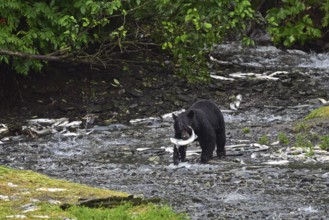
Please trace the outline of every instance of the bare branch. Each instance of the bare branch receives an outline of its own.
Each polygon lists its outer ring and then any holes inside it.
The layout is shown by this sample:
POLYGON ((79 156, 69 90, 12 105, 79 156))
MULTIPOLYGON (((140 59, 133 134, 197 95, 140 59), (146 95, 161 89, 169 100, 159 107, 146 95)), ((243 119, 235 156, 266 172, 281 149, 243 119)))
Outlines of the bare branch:
POLYGON ((13 51, 2 49, 0 49, 0 55, 5 55, 17 57, 28 59, 31 59, 45 61, 60 61, 66 59, 71 56, 73 55, 71 54, 67 54, 58 56, 50 55, 46 55, 30 54, 22 52, 17 51, 13 51))

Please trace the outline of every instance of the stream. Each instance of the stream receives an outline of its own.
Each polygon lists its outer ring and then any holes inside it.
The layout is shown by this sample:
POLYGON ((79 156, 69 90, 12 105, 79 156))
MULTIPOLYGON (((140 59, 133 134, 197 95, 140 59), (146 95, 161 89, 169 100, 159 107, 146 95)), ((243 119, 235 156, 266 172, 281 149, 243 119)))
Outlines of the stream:
MULTIPOLYGON (((160 197, 178 212, 187 212, 191 219, 325 219, 329 217, 329 152, 318 150, 315 157, 309 157, 304 153, 291 148, 292 143, 287 145, 278 143, 278 133, 283 132, 294 141, 293 127, 312 110, 329 103, 329 54, 311 54, 296 50, 285 51, 269 46, 260 46, 253 48, 244 48, 237 44, 224 44, 218 46, 212 57, 210 66, 213 85, 217 83, 233 90, 233 95, 228 103, 218 103, 223 112, 226 123, 227 145, 227 157, 223 159, 214 158, 208 165, 199 164, 200 148, 195 142, 188 149, 188 161, 174 166, 172 160, 172 145, 168 139, 173 136, 173 121, 169 109, 166 115, 131 120, 129 124, 112 124, 105 126, 86 125, 84 121, 78 129, 71 131, 65 127, 55 128, 56 132, 34 139, 24 136, 13 137, 2 139, 0 143, 0 164, 21 169, 30 169, 53 177, 113 190, 123 191, 137 196, 150 197, 160 197), (269 144, 258 144, 259 139, 264 135, 269 139, 269 144)), ((312 128, 312 132, 324 135, 328 134, 327 121, 312 128)))

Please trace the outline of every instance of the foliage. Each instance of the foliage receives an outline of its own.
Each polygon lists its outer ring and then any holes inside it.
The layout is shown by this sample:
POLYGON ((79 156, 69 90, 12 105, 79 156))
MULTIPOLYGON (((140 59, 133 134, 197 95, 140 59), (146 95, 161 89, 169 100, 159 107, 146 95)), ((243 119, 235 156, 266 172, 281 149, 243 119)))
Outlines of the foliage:
POLYGON ((164 42, 161 48, 171 51, 176 62, 180 69, 181 75, 185 75, 191 80, 203 80, 207 79, 208 73, 206 66, 207 56, 213 45, 220 42, 228 36, 240 36, 242 30, 246 29, 246 22, 253 17, 253 12, 249 0, 214 0, 204 1, 194 0, 189 2, 179 1, 170 1, 171 4, 161 5, 162 12, 164 15, 161 22, 162 28, 160 32, 160 42, 164 42))
POLYGON ((308 114, 305 118, 306 120, 320 117, 329 117, 329 106, 323 106, 319 108, 314 110, 308 114))
POLYGON ((306 123, 307 122, 302 121, 297 123, 296 123, 293 128, 292 130, 296 133, 305 132, 309 131, 311 129, 311 125, 306 123))
POLYGON ((258 141, 259 144, 264 145, 268 145, 270 143, 268 137, 266 135, 262 135, 258 141))
POLYGON ((268 30, 272 37, 273 43, 283 43, 283 45, 288 47, 298 43, 302 44, 313 39, 319 38, 322 36, 321 29, 328 26, 329 18, 329 1, 319 1, 289 0, 282 0, 282 4, 281 7, 275 8, 270 9, 267 14, 266 18, 270 26, 269 26, 268 30), (322 20, 317 17, 322 17, 322 20))
POLYGON ((243 133, 245 134, 250 133, 250 128, 246 127, 242 129, 243 133))
POLYGON ((319 145, 322 150, 329 150, 329 135, 324 135, 326 136, 322 136, 320 139, 321 141, 319 145))
POLYGON ((296 144, 295 142, 296 147, 305 148, 309 148, 313 147, 313 145, 308 136, 304 134, 297 134, 296 139, 296 144))
POLYGON ((289 140, 287 136, 282 132, 281 131, 278 135, 278 139, 281 144, 289 144, 289 140))
MULTIPOLYGON (((0 2, 0 62, 13 66, 17 72, 27 74, 31 69, 39 71, 46 62, 54 60, 80 61, 93 64, 112 65, 122 61, 122 55, 139 54, 140 59, 137 63, 149 61, 143 54, 159 47, 171 54, 178 72, 192 81, 206 79, 208 75, 206 68, 207 54, 213 45, 228 37, 234 37, 242 39, 250 43, 249 39, 243 37, 243 32, 246 28, 246 22, 254 16, 249 0, 217 0, 201 1, 197 0, 187 1, 159 0, 129 0, 125 1, 117 0, 106 1, 96 0, 86 0, 59 1, 53 0, 43 1, 39 0, 31 1, 12 0, 0 2)), ((133 60, 126 59, 125 63, 133 63, 133 60)))
POLYGON ((310 141, 310 137, 304 134, 297 134, 296 139, 295 146, 301 148, 306 149, 304 150, 308 150, 307 155, 309 156, 313 156, 314 154, 314 146, 311 140, 310 141))
POLYGON ((110 23, 109 17, 122 8, 121 0, 115 0, 108 2, 93 0, 58 1, 54 0, 48 1, 29 1, 14 0, 10 1, 0 1, 0 17, 2 21, 0 25, 1 30, 0 35, 0 48, 3 50, 17 52, 32 56, 28 57, 18 57, 14 55, 11 62, 8 56, 1 55, 0 61, 10 64, 11 63, 17 72, 27 74, 30 69, 39 70, 46 61, 55 55, 60 58, 65 58, 79 52, 84 50, 88 43, 93 43, 98 41, 103 32, 99 32, 97 28, 100 28, 110 23), (50 55, 39 61, 33 58, 33 55, 50 55))

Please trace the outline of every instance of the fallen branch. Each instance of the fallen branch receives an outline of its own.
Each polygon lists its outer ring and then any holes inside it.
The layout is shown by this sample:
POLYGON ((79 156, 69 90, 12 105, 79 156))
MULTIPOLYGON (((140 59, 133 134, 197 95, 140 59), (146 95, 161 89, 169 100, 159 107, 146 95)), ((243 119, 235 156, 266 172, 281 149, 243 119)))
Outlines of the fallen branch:
MULTIPOLYGON (((0 55, 5 55, 17 57, 28 59, 31 59, 45 61, 61 61, 68 58, 68 57, 72 56, 72 54, 58 55, 45 55, 31 54, 22 52, 6 50, 4 49, 0 49, 0 55)), ((62 53, 61 51, 60 53, 62 53)))
POLYGON ((155 47, 160 46, 154 43, 142 42, 126 41, 121 43, 124 45, 124 50, 122 51, 118 49, 118 43, 102 43, 98 49, 92 53, 88 53, 87 47, 75 52, 69 52, 70 48, 59 50, 45 55, 37 54, 31 54, 18 51, 13 51, 4 49, 0 49, 0 55, 5 55, 15 57, 19 57, 25 59, 56 62, 68 62, 86 64, 90 65, 101 66, 105 68, 108 66, 112 66, 129 65, 133 66, 138 65, 159 65, 158 61, 145 60, 146 53, 152 54, 152 57, 157 56, 150 47, 155 47), (131 56, 135 57, 132 60, 131 56))

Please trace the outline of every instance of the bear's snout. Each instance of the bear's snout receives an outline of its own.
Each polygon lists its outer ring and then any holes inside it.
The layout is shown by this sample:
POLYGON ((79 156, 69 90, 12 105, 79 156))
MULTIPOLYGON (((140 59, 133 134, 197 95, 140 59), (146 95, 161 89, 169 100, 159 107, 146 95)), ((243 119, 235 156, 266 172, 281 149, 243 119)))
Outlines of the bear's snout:
POLYGON ((182 131, 181 135, 181 139, 186 140, 190 137, 190 134, 185 130, 183 131, 182 131))

